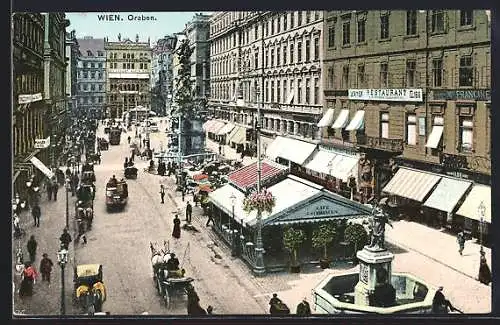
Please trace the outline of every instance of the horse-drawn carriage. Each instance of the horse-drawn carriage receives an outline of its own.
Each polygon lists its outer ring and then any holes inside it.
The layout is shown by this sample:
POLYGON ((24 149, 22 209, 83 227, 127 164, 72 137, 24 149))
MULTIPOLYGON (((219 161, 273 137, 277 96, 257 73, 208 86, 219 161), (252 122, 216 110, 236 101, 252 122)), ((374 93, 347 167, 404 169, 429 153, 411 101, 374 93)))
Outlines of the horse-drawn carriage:
POLYGON ((88 164, 88 163, 82 166, 82 170, 80 180, 82 184, 91 184, 95 182, 96 180, 95 172, 94 172, 93 168, 93 164, 88 164))
POLYGON ((124 169, 124 174, 125 178, 130 179, 137 179, 137 177, 138 169, 132 164, 128 164, 124 169))
POLYGON ((116 207, 120 208, 124 208, 127 202, 128 198, 128 184, 123 180, 119 181, 111 179, 106 185, 106 205, 107 211, 109 211, 116 207))
POLYGON ((152 243, 150 243, 151 254, 152 254, 151 260, 153 271, 153 279, 159 294, 163 299, 166 306, 169 307, 172 300, 176 297, 188 295, 192 291, 193 287, 191 283, 195 280, 191 277, 185 277, 185 270, 179 268, 179 262, 174 253, 169 250, 165 242, 164 243, 164 249, 159 249, 152 243))
POLYGON ((109 149, 109 142, 104 138, 98 138, 98 146, 99 150, 104 150, 104 151, 109 149))
POLYGON ((79 304, 86 314, 92 315, 97 312, 101 312, 103 304, 106 299, 106 289, 103 280, 103 276, 102 265, 98 264, 77 265, 74 270, 74 289, 75 294, 73 298, 74 304, 79 304))

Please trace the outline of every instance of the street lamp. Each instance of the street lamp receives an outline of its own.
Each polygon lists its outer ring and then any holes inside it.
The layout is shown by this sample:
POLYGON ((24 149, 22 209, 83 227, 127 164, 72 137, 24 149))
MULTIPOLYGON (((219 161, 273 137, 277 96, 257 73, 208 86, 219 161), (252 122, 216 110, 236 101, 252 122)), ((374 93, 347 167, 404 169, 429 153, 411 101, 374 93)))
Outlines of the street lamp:
POLYGON ((479 206, 478 207, 478 211, 480 219, 480 225, 479 231, 480 229, 480 251, 481 255, 484 251, 483 246, 483 233, 484 219, 486 208, 483 201, 481 201, 479 206))
MULTIPOLYGON (((236 256, 234 234, 232 230, 232 220, 230 220, 229 227, 229 232, 231 236, 231 254, 232 256, 236 256)), ((234 193, 232 193, 230 197, 231 202, 232 206, 232 218, 234 221, 235 215, 234 210, 236 197, 234 193)))
POLYGON ((64 274, 65 266, 68 261, 68 250, 64 249, 61 245, 61 247, 57 254, 58 262, 61 268, 61 315, 65 315, 66 310, 65 309, 65 272, 64 274))

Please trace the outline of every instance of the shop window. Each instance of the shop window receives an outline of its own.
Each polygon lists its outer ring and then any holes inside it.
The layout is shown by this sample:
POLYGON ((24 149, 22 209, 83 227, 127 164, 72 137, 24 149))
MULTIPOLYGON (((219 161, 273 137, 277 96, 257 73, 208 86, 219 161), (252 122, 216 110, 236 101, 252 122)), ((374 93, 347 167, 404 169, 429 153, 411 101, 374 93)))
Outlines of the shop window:
POLYGON ((464 56, 460 58, 459 77, 459 86, 463 87, 464 86, 470 87, 473 86, 473 74, 474 70, 472 64, 472 57, 470 56, 464 56))
POLYGON ((472 26, 473 24, 473 10, 460 10, 460 26, 472 26))
POLYGON ((406 143, 409 145, 415 145, 417 144, 416 139, 417 139, 416 128, 416 115, 414 114, 409 114, 407 115, 406 136, 406 143))
POLYGON ((417 11, 415 10, 409 10, 407 11, 406 24, 406 35, 410 36, 411 35, 417 35, 417 11))
POLYGON ((459 143, 459 148, 460 152, 465 153, 472 153, 473 151, 473 122, 472 117, 460 117, 459 143))
POLYGON ((389 113, 385 112, 380 114, 380 137, 383 138, 388 139, 389 137, 389 113))
POLYGON ((389 15, 387 14, 380 16, 380 38, 381 40, 388 39, 389 37, 389 15))
POLYGON ((365 42, 365 30, 366 22, 364 19, 360 19, 357 23, 357 41, 358 43, 362 43, 365 42))
POLYGON ((344 23, 343 21, 343 45, 345 46, 350 44, 350 23, 349 21, 345 21, 344 23))

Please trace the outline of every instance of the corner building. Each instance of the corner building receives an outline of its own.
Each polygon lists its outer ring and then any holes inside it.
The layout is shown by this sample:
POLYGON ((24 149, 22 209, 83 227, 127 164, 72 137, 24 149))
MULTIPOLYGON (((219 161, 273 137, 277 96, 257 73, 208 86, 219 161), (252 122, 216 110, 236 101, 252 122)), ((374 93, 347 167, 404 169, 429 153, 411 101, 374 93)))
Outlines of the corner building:
MULTIPOLYGON (((377 10, 373 11, 331 11, 325 13, 324 38, 324 104, 327 111, 322 132, 323 141, 339 145, 346 144, 357 147, 362 154, 358 188, 360 199, 365 200, 372 196, 379 196, 400 166, 454 177, 480 184, 490 185, 491 169, 491 99, 490 95, 491 79, 491 28, 489 12, 485 10, 397 10, 391 11, 377 10)), ((449 210, 447 215, 439 215, 436 219, 445 224, 456 219, 449 210)), ((408 200, 397 195, 390 195, 395 204, 400 206, 409 204, 408 200)), ((419 186, 414 183, 406 186, 419 186)))
POLYGON ((286 135, 307 140, 319 139, 319 133, 316 124, 322 113, 323 94, 321 81, 323 13, 319 11, 294 11, 290 12, 224 12, 213 14, 210 23, 211 70, 210 77, 211 98, 209 108, 215 118, 223 119, 246 129, 246 137, 240 138, 237 145, 256 155, 256 148, 253 128, 257 115, 257 106, 261 105, 263 143, 264 151, 271 139, 277 135, 286 135))

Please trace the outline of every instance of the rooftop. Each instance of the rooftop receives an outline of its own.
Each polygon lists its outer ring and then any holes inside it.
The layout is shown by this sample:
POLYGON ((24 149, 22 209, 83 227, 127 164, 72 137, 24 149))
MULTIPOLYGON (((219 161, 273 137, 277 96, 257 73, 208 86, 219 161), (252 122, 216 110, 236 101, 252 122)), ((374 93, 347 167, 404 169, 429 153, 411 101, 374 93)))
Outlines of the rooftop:
POLYGON ((95 39, 90 36, 87 36, 82 39, 77 39, 78 45, 79 43, 79 50, 82 56, 86 57, 93 56, 98 56, 98 51, 100 51, 104 52, 104 39, 95 39))

